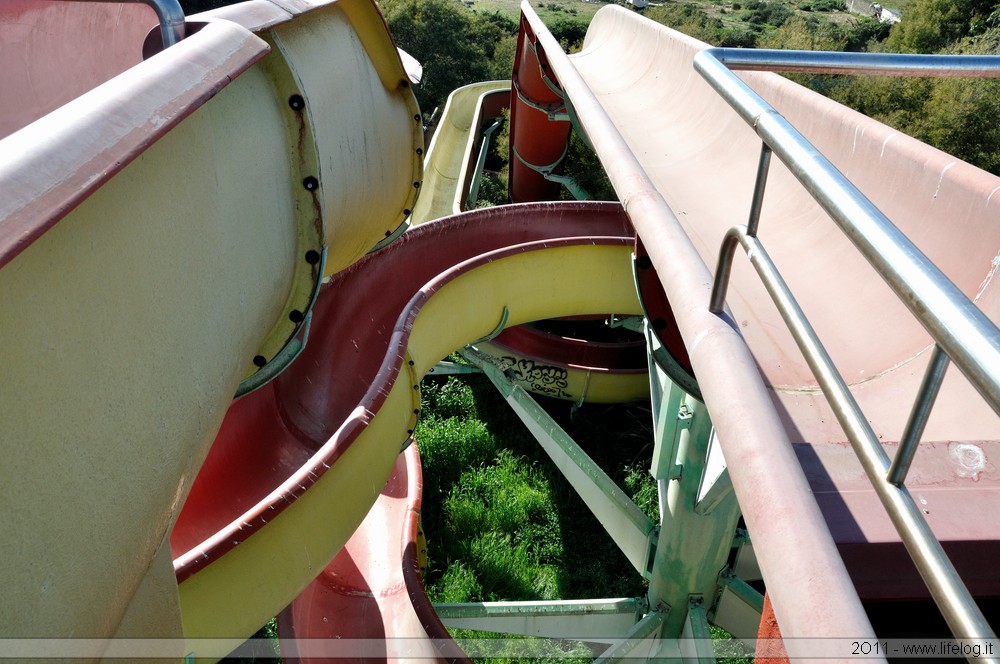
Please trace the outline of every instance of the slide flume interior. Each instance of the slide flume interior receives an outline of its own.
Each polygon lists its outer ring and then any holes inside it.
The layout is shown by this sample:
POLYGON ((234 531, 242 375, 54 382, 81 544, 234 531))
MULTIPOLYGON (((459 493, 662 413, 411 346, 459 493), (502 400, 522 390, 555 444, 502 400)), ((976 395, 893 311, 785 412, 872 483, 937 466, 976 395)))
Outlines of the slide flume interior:
POLYGON ((325 283, 315 307, 309 342, 301 356, 273 382, 233 403, 173 531, 172 542, 187 636, 248 633, 282 609, 316 575, 353 532, 379 494, 398 453, 414 427, 419 407, 418 380, 430 367, 448 353, 493 331, 507 306, 511 325, 554 315, 576 315, 612 309, 626 313, 639 311, 632 278, 630 229, 620 205, 611 203, 545 203, 491 208, 448 218, 417 228, 378 253, 365 258, 325 283), (258 584, 235 583, 238 578, 262 579, 258 584))

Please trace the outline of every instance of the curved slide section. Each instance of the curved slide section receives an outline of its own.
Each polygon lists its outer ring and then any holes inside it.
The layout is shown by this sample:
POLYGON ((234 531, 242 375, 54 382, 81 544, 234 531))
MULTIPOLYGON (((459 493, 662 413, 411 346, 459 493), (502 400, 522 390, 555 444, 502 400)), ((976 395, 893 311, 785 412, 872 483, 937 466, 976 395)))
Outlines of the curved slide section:
MULTIPOLYGON (((706 45, 615 6, 597 12, 580 53, 568 56, 676 216, 704 263, 714 268, 724 232, 747 219, 760 150, 760 138, 695 71, 691 60, 706 45)), ((744 72, 739 75, 782 114, 899 227, 989 318, 1000 321, 1000 290, 992 283, 998 264, 1000 179, 773 74, 744 72)), ((928 361, 929 336, 782 163, 771 162, 758 235, 815 328, 892 458, 928 361)), ((910 564, 900 569, 902 547, 810 371, 747 259, 737 256, 728 297, 732 315, 770 389, 772 398, 860 592, 866 597, 910 597, 927 593, 910 564)), ((987 459, 1000 458, 1000 420, 954 367, 947 373, 906 485, 922 501, 928 521, 972 590, 985 595, 1000 595, 997 577, 987 571, 1000 548, 996 505, 1000 497, 1000 468, 987 459)))
POLYGON ((266 363, 296 334, 319 281, 322 251, 329 246, 328 268, 353 262, 402 220, 420 178, 420 126, 414 119, 415 101, 379 12, 370 0, 294 3, 257 0, 198 17, 180 43, 143 59, 144 42, 157 17, 142 4, 15 1, 0 3, 0 66, 4 84, 0 162, 0 308, 17 314, 0 317, 5 393, 0 405, 5 461, 0 470, 4 509, 0 530, 14 543, 0 568, 4 591, 0 604, 6 635, 43 638, 178 637, 183 629, 168 536, 240 381, 266 363), (358 194, 367 187, 380 191, 376 198, 358 194), (364 103, 342 94, 351 88, 364 103))
MULTIPOLYGON (((513 371, 517 381, 524 388, 534 393, 564 400, 603 403, 619 403, 642 400, 648 396, 647 368, 644 342, 604 343, 588 337, 607 332, 600 316, 567 335, 526 327, 506 328, 495 339, 481 345, 482 351, 495 357, 513 371)), ((476 174, 484 126, 509 103, 511 82, 484 82, 462 87, 451 93, 425 160, 425 181, 410 222, 415 226, 464 210, 470 184, 476 174)), ((544 126, 521 120, 525 123, 512 126, 522 144, 530 144, 544 126)))
MULTIPOLYGON (((376 499, 414 425, 419 409, 418 379, 444 355, 494 330, 507 308, 511 325, 553 316, 579 315, 593 310, 640 311, 632 280, 629 228, 620 205, 608 203, 553 203, 488 208, 417 227, 389 246, 336 275, 322 289, 314 310, 309 343, 297 360, 273 382, 233 403, 174 529, 172 543, 187 636, 249 635, 303 590, 350 537, 376 499)), ((384 552, 396 560, 377 564, 399 567, 398 547, 384 552)))
POLYGON ((412 445, 399 455, 391 474, 371 511, 330 565, 278 617, 282 656, 285 662, 313 661, 436 660, 467 661, 437 616, 423 589, 421 558, 425 556, 419 530, 422 483, 420 459, 416 446, 412 445))
POLYGON ((413 226, 461 212, 465 209, 464 200, 467 191, 470 168, 475 168, 478 144, 477 135, 481 130, 483 109, 488 99, 493 100, 500 97, 504 103, 498 104, 491 101, 489 105, 497 107, 495 114, 506 105, 510 87, 510 81, 492 81, 472 84, 455 90, 449 96, 426 154, 424 180, 421 193, 414 206, 410 222, 413 226))

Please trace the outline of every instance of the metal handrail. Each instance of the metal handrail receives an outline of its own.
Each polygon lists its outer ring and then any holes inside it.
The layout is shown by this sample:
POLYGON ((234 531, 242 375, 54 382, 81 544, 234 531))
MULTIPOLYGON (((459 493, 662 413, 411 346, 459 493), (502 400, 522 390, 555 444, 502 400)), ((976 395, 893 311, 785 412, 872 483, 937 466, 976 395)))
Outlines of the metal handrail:
POLYGON ((695 55, 695 68, 764 140, 748 225, 732 228, 723 241, 709 309, 722 311, 736 245, 742 245, 791 332, 852 445, 880 499, 954 635, 964 639, 997 639, 903 483, 950 358, 996 412, 1000 413, 1000 331, 901 231, 813 146, 793 126, 731 71, 757 70, 891 75, 1000 77, 1000 56, 927 56, 787 51, 708 49, 695 55), (777 155, 866 258, 937 342, 892 466, 886 452, 756 234, 771 152, 777 155))
MULTIPOLYGON (((791 124, 727 67, 733 61, 743 70, 754 66, 763 70, 838 73, 878 73, 894 74, 918 56, 887 54, 851 54, 799 51, 760 51, 720 48, 703 50, 694 57, 695 68, 757 133, 850 239, 989 404, 1000 415, 1000 331, 898 228, 813 146, 791 124), (865 62, 865 69, 856 64, 848 70, 844 61, 865 62)), ((939 60, 938 71, 949 59, 982 77, 984 59, 992 62, 991 76, 1000 78, 1000 56, 922 56, 922 75, 931 75, 936 71, 925 64, 929 59, 939 60)))
POLYGON ((155 11, 159 21, 163 46, 167 48, 181 41, 186 35, 185 15, 178 0, 72 0, 78 2, 90 2, 130 4, 140 3, 148 5, 155 11))

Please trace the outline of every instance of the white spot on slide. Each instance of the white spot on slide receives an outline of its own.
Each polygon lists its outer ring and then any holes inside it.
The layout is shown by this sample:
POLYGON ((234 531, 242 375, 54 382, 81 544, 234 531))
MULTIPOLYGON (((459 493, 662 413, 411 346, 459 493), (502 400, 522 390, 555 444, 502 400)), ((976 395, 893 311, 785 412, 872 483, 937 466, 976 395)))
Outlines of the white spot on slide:
POLYGON ((960 477, 970 477, 977 481, 980 473, 984 472, 986 465, 986 459, 984 451, 980 446, 969 443, 961 443, 957 444, 952 444, 949 448, 949 457, 955 465, 956 474, 960 477))
POLYGON ((951 162, 942 169, 937 187, 934 193, 933 198, 937 198, 946 173, 954 166, 956 162, 951 162))
POLYGON ((986 276, 982 282, 973 300, 975 303, 979 300, 985 292, 997 271, 1000 266, 1000 252, 991 260, 991 266, 986 276))

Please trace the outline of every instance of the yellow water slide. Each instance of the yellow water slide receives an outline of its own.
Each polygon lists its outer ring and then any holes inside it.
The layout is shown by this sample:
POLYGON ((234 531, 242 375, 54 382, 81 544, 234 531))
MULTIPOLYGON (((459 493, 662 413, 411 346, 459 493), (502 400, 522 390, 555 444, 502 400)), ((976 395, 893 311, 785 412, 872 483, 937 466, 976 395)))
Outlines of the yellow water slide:
POLYGON ((470 170, 475 167, 479 152, 481 126, 486 119, 483 115, 484 104, 488 98, 509 97, 510 81, 494 81, 477 83, 461 87, 450 94, 437 124, 426 155, 423 190, 415 205, 411 219, 412 225, 417 225, 463 211, 471 177, 470 170))
POLYGON ((269 367, 302 326, 319 283, 324 254, 327 274, 346 267, 402 223, 420 181, 422 137, 416 102, 380 15, 369 0, 288 3, 257 0, 188 21, 186 39, 143 59, 143 43, 158 24, 153 11, 142 6, 16 1, 0 5, 4 82, 3 108, 5 137, 0 142, 0 333, 4 371, 0 416, 4 457, 0 475, 4 509, 0 528, 11 545, 0 563, 5 634, 27 637, 172 636, 182 631, 169 534, 240 382, 269 367), (59 47, 38 47, 43 35, 59 47), (71 89, 71 99, 50 92, 71 89))
MULTIPOLYGON (((577 337, 606 332, 602 316, 583 324, 584 335, 574 329, 575 338, 529 326, 503 330, 493 341, 480 346, 481 351, 495 358, 514 372, 520 385, 531 392, 575 402, 618 403, 644 400, 649 395, 644 343, 633 341, 629 343, 600 342, 577 337)), ((450 94, 434 133, 425 160, 425 179, 410 220, 411 227, 461 213, 469 208, 470 193, 477 189, 502 112, 509 107, 512 90, 510 80, 476 83, 458 88, 450 94)))

